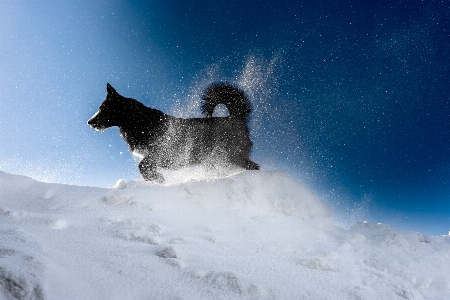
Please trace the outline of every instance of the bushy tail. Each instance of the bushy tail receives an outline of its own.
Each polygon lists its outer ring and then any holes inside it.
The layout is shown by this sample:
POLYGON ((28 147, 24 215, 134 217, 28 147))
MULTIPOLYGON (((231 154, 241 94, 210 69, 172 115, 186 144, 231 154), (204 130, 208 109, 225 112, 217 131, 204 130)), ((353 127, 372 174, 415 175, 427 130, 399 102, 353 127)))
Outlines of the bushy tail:
POLYGON ((212 117, 212 114, 216 105, 220 104, 224 104, 227 108, 229 112, 229 117, 245 120, 248 116, 251 111, 251 106, 249 101, 246 95, 243 90, 234 85, 227 83, 220 82, 216 83, 213 83, 206 88, 202 97, 201 111, 205 114, 207 118, 212 117))

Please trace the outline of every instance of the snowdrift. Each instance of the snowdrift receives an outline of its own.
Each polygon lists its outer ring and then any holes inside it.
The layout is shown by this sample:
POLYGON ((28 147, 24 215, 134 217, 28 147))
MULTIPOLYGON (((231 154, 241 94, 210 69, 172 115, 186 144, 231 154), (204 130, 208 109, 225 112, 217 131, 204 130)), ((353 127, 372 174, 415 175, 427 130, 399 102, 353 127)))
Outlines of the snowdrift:
POLYGON ((282 172, 247 172, 207 182, 185 182, 166 186, 119 180, 115 187, 109 189, 37 182, 29 178, 0 172, 0 299, 450 299, 450 240, 448 236, 432 237, 417 233, 402 232, 383 224, 358 223, 347 230, 332 225, 332 210, 308 189, 282 172))

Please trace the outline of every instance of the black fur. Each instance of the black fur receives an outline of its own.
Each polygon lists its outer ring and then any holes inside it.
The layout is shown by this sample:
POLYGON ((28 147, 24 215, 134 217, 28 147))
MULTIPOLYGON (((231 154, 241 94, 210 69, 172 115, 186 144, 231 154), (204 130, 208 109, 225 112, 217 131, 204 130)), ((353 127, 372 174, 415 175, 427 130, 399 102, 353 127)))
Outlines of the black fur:
POLYGON ((156 171, 157 167, 175 169, 185 166, 199 164, 213 158, 218 158, 223 162, 238 166, 250 170, 258 170, 260 166, 249 159, 252 145, 247 124, 247 119, 251 109, 250 104, 244 92, 235 86, 225 83, 213 83, 205 91, 201 108, 207 118, 194 118, 186 119, 173 117, 162 112, 145 106, 137 100, 121 96, 111 85, 107 84, 107 97, 101 105, 98 112, 88 121, 89 125, 97 130, 103 130, 113 126, 117 126, 130 151, 143 157, 139 164, 140 173, 145 180, 163 182, 164 180, 161 174, 156 171), (225 104, 229 112, 229 117, 212 117, 213 110, 217 104, 225 104))

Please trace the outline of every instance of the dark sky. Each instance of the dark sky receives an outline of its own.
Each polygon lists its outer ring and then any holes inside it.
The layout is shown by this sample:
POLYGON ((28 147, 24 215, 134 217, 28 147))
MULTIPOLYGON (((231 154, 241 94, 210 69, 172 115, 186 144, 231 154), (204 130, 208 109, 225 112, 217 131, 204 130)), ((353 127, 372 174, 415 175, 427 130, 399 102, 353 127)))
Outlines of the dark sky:
POLYGON ((450 57, 450 3, 446 1, 354 1, 3 1, 0 10, 0 64, 0 99, 0 170, 60 182, 91 185, 111 185, 119 178, 132 179, 138 176, 136 165, 115 129, 96 134, 84 124, 105 97, 105 83, 110 82, 121 94, 139 99, 149 106, 180 115, 198 116, 196 97, 211 80, 227 80, 242 85, 251 95, 254 108, 251 124, 255 147, 253 158, 267 170, 288 170, 336 208, 337 215, 352 222, 361 219, 386 223, 405 229, 434 234, 447 234, 450 229, 450 57))

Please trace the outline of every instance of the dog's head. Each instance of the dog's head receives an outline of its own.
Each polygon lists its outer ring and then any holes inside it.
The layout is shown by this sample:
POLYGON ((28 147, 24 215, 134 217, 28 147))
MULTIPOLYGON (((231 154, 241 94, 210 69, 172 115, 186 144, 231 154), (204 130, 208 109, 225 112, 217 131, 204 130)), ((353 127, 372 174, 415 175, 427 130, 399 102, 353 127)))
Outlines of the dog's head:
POLYGON ((126 98, 117 93, 115 89, 108 83, 107 86, 107 94, 106 98, 100 106, 99 110, 88 120, 87 124, 96 130, 101 131, 113 126, 120 126, 123 118, 123 111, 126 98))

